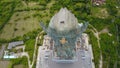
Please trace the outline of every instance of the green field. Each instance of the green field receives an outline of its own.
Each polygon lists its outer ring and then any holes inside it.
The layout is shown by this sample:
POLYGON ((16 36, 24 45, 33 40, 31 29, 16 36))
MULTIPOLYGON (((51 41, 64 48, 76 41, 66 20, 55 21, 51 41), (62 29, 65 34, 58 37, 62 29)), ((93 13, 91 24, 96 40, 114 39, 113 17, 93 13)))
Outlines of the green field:
POLYGON ((33 14, 37 13, 34 11, 26 11, 28 12, 24 11, 22 12, 18 12, 14 13, 10 20, 9 21, 4 27, 1 34, 0 33, 0 38, 9 39, 14 38, 18 36, 22 36, 30 31, 32 31, 41 27, 39 25, 39 20, 36 18, 32 17, 32 13, 33 14), (18 15, 20 16, 17 16, 18 15))
POLYGON ((11 66, 10 64, 8 68, 28 68, 28 64, 27 59, 26 57, 21 57, 23 58, 13 59, 11 61, 11 66))
MULTIPOLYGON (((40 29, 39 22, 41 21, 47 23, 45 22, 49 22, 50 19, 49 10, 46 10, 50 8, 50 5, 51 7, 53 2, 54 4, 54 1, 50 3, 49 3, 45 6, 40 4, 36 2, 28 2, 27 5, 25 1, 19 1, 17 2, 13 0, 13 1, 10 2, 11 5, 15 4, 11 2, 13 2, 18 3, 14 6, 15 8, 14 7, 13 12, 9 12, 5 11, 7 12, 5 13, 12 14, 10 18, 5 24, 1 30, 0 35, 0 39, 6 39, 6 40, 18 37, 18 36, 22 36, 27 33, 36 29, 40 29)), ((7 1, 2 1, 2 4, 6 3, 5 4, 9 2, 7 1)), ((0 20, 1 23, 3 21, 1 20, 0 20)), ((6 6, 9 7, 9 6, 10 5, 6 6)), ((4 14, 4 12, 1 13, 4 14)), ((4 19, 6 19, 5 17, 4 19)), ((3 9, 3 6, 2 7, 3 9)))

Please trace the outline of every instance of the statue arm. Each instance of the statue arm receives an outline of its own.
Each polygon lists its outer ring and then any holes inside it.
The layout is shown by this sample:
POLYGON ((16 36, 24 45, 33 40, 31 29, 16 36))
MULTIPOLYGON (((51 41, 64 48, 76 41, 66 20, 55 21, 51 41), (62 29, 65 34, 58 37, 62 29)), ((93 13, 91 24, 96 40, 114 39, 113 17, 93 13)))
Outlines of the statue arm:
POLYGON ((41 28, 48 34, 46 35, 50 36, 53 40, 55 37, 54 33, 56 32, 51 31, 51 29, 46 27, 43 22, 40 22, 40 24, 41 28))
POLYGON ((89 23, 87 22, 85 22, 81 28, 81 32, 83 33, 87 28, 89 23))

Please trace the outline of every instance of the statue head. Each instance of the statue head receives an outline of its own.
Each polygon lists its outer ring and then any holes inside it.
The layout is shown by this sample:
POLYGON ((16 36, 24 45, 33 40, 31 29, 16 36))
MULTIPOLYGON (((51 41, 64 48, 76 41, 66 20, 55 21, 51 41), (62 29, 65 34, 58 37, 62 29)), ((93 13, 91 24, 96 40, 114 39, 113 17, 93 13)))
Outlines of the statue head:
POLYGON ((51 28, 56 29, 56 31, 67 31, 77 28, 78 24, 78 22, 74 15, 69 11, 68 12, 67 8, 61 8, 59 12, 54 15, 51 20, 49 26, 51 28))

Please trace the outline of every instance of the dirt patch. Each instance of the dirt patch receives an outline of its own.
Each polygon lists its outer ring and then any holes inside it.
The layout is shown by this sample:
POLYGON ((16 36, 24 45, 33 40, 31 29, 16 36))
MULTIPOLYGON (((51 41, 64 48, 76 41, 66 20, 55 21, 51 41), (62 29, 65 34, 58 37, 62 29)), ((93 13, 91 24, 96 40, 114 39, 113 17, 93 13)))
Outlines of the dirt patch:
POLYGON ((21 65, 15 65, 14 68, 24 68, 24 65, 20 64, 21 65))
POLYGON ((0 61, 0 68, 8 68, 8 67, 10 63, 10 61, 0 61))
POLYGON ((99 35, 103 33, 109 33, 109 31, 107 27, 105 28, 99 32, 99 35))

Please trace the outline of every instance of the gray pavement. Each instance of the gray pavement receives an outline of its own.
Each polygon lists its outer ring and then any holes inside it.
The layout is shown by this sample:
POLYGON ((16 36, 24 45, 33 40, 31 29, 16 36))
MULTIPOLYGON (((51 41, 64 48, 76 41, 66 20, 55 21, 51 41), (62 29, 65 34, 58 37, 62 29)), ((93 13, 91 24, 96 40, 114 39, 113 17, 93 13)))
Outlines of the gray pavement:
POLYGON ((51 60, 52 59, 51 56, 48 60, 48 64, 49 68, 92 68, 90 60, 90 58, 86 56, 84 58, 83 55, 81 53, 84 51, 79 51, 77 57, 78 55, 78 60, 73 63, 57 63, 51 60))
POLYGON ((0 50, 0 60, 3 56, 3 55, 6 45, 2 45, 1 49, 0 50))
POLYGON ((45 53, 43 49, 42 51, 40 47, 39 50, 40 48, 39 53, 39 58, 36 60, 38 60, 37 63, 37 67, 35 68, 94 68, 93 64, 92 63, 92 59, 90 51, 92 51, 88 49, 88 51, 82 50, 78 50, 77 53, 78 60, 73 63, 58 63, 52 60, 52 51, 50 51, 50 55, 47 60, 46 58, 45 60, 44 56, 44 52, 45 53))

